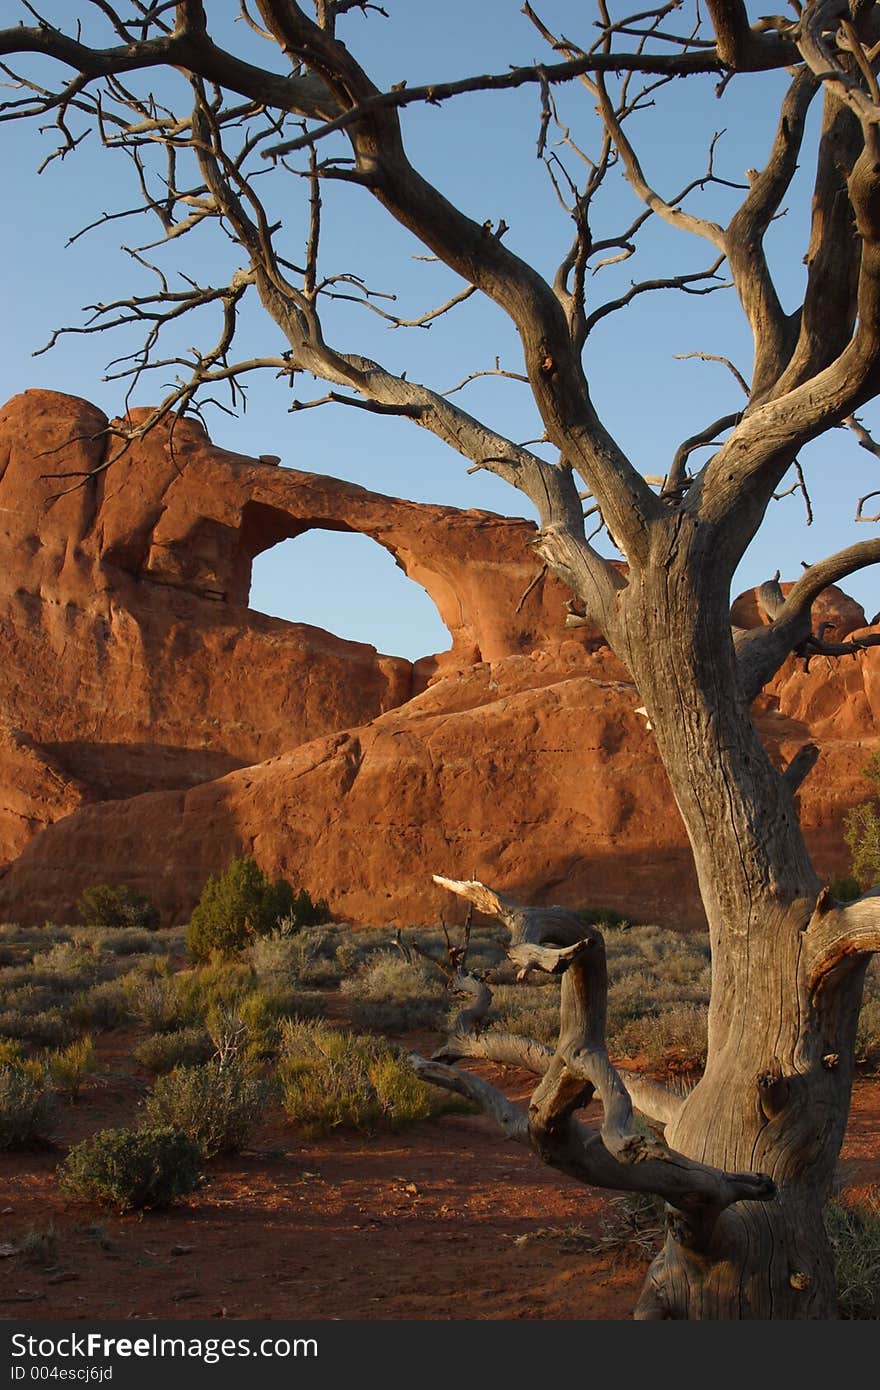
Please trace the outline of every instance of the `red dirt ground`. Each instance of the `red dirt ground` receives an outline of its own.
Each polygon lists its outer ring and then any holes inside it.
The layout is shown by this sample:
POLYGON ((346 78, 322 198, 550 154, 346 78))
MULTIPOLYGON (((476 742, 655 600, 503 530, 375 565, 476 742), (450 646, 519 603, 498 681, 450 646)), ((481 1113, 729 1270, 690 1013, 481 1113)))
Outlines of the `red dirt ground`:
MULTIPOLYGON (((535 1157, 503 1139, 483 1116, 452 1115, 420 1124, 397 1135, 342 1135, 303 1143, 280 1112, 271 1114, 250 1151, 208 1164, 210 1182, 200 1193, 168 1211, 118 1217, 61 1197, 53 1173, 68 1144, 99 1128, 131 1121, 147 1080, 122 1070, 128 1048, 122 1035, 101 1040, 102 1071, 65 1115, 56 1151, 0 1155, 0 1252, 30 1230, 54 1225, 58 1235, 57 1256, 47 1267, 29 1266, 19 1254, 0 1259, 0 1318, 547 1319, 616 1320, 630 1317, 649 1257, 633 1247, 591 1254, 559 1236, 573 1227, 597 1232, 609 1197, 544 1168, 535 1157)), ((880 1106, 880 1079, 858 1080, 840 1174, 847 1187, 859 1188, 880 1180, 876 1137, 880 1106)), ((501 1085, 500 1072, 486 1067, 485 1074, 501 1085)))

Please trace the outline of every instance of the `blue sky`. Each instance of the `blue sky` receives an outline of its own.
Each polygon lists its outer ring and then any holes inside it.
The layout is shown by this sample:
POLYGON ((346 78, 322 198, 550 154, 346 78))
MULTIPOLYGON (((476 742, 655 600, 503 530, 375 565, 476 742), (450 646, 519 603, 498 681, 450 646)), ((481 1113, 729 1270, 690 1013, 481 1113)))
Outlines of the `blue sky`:
MULTIPOLYGON (((54 139, 31 124, 0 124, 8 212, 0 228, 7 330, 0 342, 0 388, 4 398, 36 385, 83 395, 115 414, 122 406, 124 384, 103 381, 107 360, 135 346, 120 336, 65 337, 50 354, 32 357, 56 325, 82 322, 81 306, 148 289, 152 281, 121 248, 154 240, 160 228, 144 218, 115 221, 66 247, 68 237, 95 217, 136 201, 129 166, 90 135, 73 155, 35 174, 54 139)), ((593 397, 607 425, 644 473, 664 473, 679 440, 740 403, 738 388, 724 367, 675 357, 697 351, 727 355, 749 375, 749 333, 731 291, 699 298, 671 292, 646 295, 596 328, 586 359, 593 397)), ((208 413, 211 434, 220 445, 252 454, 277 453, 288 466, 335 475, 396 496, 531 516, 529 501, 489 474, 466 475, 467 462, 411 423, 331 406, 290 415, 290 389, 268 374, 252 378, 244 417, 208 413)), ((408 107, 403 128, 412 160, 472 216, 508 222, 507 243, 551 276, 568 245, 570 224, 535 153, 539 113, 538 93, 527 89, 491 97, 462 97, 439 108, 408 107)), ((255 570, 252 605, 413 657, 447 646, 446 633, 424 592, 402 576, 384 550, 363 538, 312 532, 259 558, 255 570)), ((340 31, 378 84, 440 80, 548 57, 517 1, 389 0, 390 19, 349 15, 340 31)), ((759 166, 770 144, 783 77, 773 74, 734 82, 719 102, 711 78, 671 84, 630 127, 648 176, 667 197, 704 170, 709 137, 722 129, 715 166, 725 178, 742 181, 746 167, 759 166)), ((493 305, 473 300, 426 330, 390 329, 375 316, 349 304, 329 305, 325 317, 328 340, 442 390, 496 361, 513 371, 522 365, 515 334, 493 305)), ((817 520, 808 530, 798 496, 775 503, 739 574, 738 589, 766 578, 777 568, 791 578, 808 562, 874 531, 851 523, 856 497, 872 489, 880 468, 846 431, 835 431, 802 454, 817 520)), ((423 249, 361 191, 335 185, 326 189, 322 270, 363 274, 374 289, 398 294, 393 309, 407 318, 425 312, 462 286, 446 268, 414 259, 423 249)), ((590 289, 592 305, 624 292, 631 280, 701 270, 714 259, 711 246, 661 225, 647 228, 644 254, 594 276, 590 289)), ((803 282, 809 206, 810 141, 795 186, 768 240, 784 303, 793 308, 803 282)), ((468 409, 517 441, 541 433, 526 387, 488 378, 466 388, 457 399, 468 409)), ((242 260, 220 235, 199 233, 148 254, 170 272, 182 267, 220 284, 242 260)), ((292 261, 300 256, 307 187, 282 172, 264 178, 270 212, 284 221, 284 249, 292 261)), ((596 147, 597 125, 589 93, 578 84, 558 93, 561 114, 585 151, 596 147)), ((609 178, 607 211, 596 218, 596 236, 623 228, 639 210, 620 173, 609 178)), ((235 6, 210 0, 207 9, 228 16, 217 36, 256 61, 280 61, 270 48, 231 19, 235 6)), ((587 43, 590 7, 554 0, 539 10, 549 25, 587 43)), ((280 352, 280 334, 258 310, 244 322, 239 356, 280 352)), ((869 570, 845 583, 871 616, 880 608, 880 572, 869 570)), ((721 218, 735 205, 731 190, 713 189, 693 208, 721 218)), ((168 375, 142 381, 132 403, 149 405, 161 397, 168 375)), ((56 0, 43 10, 60 21, 92 7, 56 0)), ((161 96, 185 90, 174 74, 149 80, 161 96)), ((297 397, 321 396, 326 388, 299 377, 297 397)), ((3 19, 10 24, 20 17, 15 0, 3 0, 3 19)), ((192 323, 177 337, 178 350, 195 341, 192 323)), ((880 420, 872 406, 861 414, 868 426, 880 420)), ((683 29, 685 9, 672 18, 683 29)))

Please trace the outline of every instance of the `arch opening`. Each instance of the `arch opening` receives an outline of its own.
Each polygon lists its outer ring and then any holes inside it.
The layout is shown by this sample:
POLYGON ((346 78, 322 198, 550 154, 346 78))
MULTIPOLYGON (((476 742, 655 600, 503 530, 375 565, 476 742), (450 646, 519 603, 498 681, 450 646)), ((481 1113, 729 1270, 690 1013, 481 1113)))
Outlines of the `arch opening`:
POLYGON ((313 526, 292 537, 284 538, 253 556, 249 607, 266 615, 316 626, 344 639, 371 644, 381 653, 414 660, 450 649, 453 640, 432 599, 421 585, 407 577, 385 546, 360 532, 313 526))

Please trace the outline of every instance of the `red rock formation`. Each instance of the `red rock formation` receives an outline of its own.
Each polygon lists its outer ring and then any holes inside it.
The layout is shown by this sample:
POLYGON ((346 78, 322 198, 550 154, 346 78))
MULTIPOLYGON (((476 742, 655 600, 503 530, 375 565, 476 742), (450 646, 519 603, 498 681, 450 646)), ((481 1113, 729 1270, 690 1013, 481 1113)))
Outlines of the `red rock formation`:
MULTIPOLYGON (((185 419, 136 443, 94 478, 83 478, 119 449, 101 412, 77 398, 33 390, 11 401, 0 414, 0 636, 0 710, 10 724, 23 730, 79 786, 78 797, 118 798, 157 788, 188 787, 279 753, 325 732, 365 722, 408 699, 438 667, 437 657, 413 665, 311 627, 266 617, 247 609, 251 564, 258 552, 313 527, 357 531, 373 537, 434 597, 454 637, 448 665, 529 648, 554 624, 561 635, 564 613, 560 589, 541 584, 517 616, 516 603, 539 568, 528 547, 535 530, 526 522, 397 501, 342 482, 275 467, 213 447, 200 424, 185 419)), ((21 830, 4 829, 5 808, 0 800, 0 860, 13 857, 24 843, 21 830)), ((30 819, 39 824, 46 808, 37 796, 30 819)))
MULTIPOLYGON (((587 629, 565 632, 562 588, 544 579, 516 609, 537 568, 530 523, 397 501, 336 480, 281 469, 216 448, 192 421, 147 437, 84 488, 64 496, 47 471, 82 472, 104 459, 106 421, 94 408, 69 397, 29 391, 0 415, 0 622, 0 708, 17 735, 0 731, 0 851, 15 860, 0 881, 0 912, 29 921, 66 917, 82 888, 101 880, 127 882, 156 899, 169 919, 184 919, 208 874, 245 849, 272 875, 282 873, 355 921, 401 923, 434 918, 442 903, 429 875, 480 876, 533 900, 602 904, 641 918, 692 926, 702 918, 685 837, 628 675, 587 629), (280 540, 314 527, 360 531, 378 540, 433 597, 454 639, 450 654, 412 666, 312 628, 258 616, 246 608, 253 556, 280 540)), ((840 834, 841 809, 867 794, 859 773, 873 747, 880 694, 880 648, 836 664, 788 662, 761 700, 760 728, 775 758, 786 761, 809 738, 820 742, 822 758, 801 792, 803 820, 821 868, 834 873, 846 867, 840 834)), ((821 600, 841 635, 865 617, 840 591, 821 600)), ((762 620, 752 596, 742 596, 735 615, 741 625, 762 620)))

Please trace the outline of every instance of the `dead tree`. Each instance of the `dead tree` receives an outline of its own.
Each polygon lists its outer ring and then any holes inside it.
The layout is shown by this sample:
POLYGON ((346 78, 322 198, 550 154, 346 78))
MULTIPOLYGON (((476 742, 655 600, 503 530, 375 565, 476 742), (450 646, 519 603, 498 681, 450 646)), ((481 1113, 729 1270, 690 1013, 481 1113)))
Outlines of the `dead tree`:
MULTIPOLYGON (((676 1318, 829 1318, 836 1312, 832 1262, 821 1218, 848 1115, 856 1024, 866 959, 880 944, 880 908, 874 894, 843 906, 823 891, 800 832, 794 792, 812 762, 808 752, 784 773, 772 766, 751 719, 750 704, 790 653, 827 648, 810 626, 811 603, 825 586, 880 558, 880 539, 868 539, 809 567, 787 595, 774 589, 770 625, 746 634, 730 631, 731 577, 803 446, 871 401, 880 387, 880 14, 872 0, 795 0, 790 14, 751 22, 742 0, 707 0, 708 22, 682 2, 615 18, 604 0, 579 39, 555 34, 528 4, 524 11, 547 61, 424 86, 377 87, 337 30, 385 11, 366 0, 316 0, 310 13, 294 0, 241 0, 241 33, 272 46, 265 66, 217 35, 230 6, 193 0, 84 0, 62 30, 22 0, 20 24, 0 30, 0 58, 11 89, 0 118, 57 123, 60 158, 76 149, 87 127, 131 163, 139 189, 134 204, 98 218, 155 214, 163 244, 219 224, 239 248, 236 272, 221 285, 171 281, 159 266, 156 291, 94 306, 90 320, 59 332, 97 332, 116 325, 143 326, 143 344, 115 370, 135 383, 154 368, 178 378, 141 431, 165 415, 190 410, 225 383, 235 400, 247 373, 264 366, 289 382, 309 372, 328 389, 294 408, 339 404, 404 417, 528 495, 540 514, 539 559, 572 589, 574 622, 588 615, 632 673, 692 846, 711 939, 713 981, 706 1074, 683 1102, 650 1087, 630 1092, 607 1058, 604 1042, 605 956, 600 938, 562 911, 521 909, 474 883, 449 885, 501 915, 518 961, 563 972, 561 1031, 553 1051, 509 1039, 510 1057, 544 1071, 527 1115, 449 1061, 425 1065, 433 1080, 476 1097, 511 1135, 528 1141, 541 1157, 590 1183, 655 1191, 670 1204, 666 1247, 651 1268, 637 1316, 676 1318), (602 422, 587 384, 584 350, 601 321, 649 290, 703 293, 719 288, 722 264, 754 335, 750 381, 738 373, 730 412, 688 433, 671 461, 630 460, 602 422), (536 95, 539 152, 571 217, 572 237, 551 283, 508 244, 505 223, 468 217, 410 162, 401 129, 407 107, 530 86, 536 95), (425 325, 479 294, 506 312, 521 342, 523 371, 554 459, 467 413, 453 396, 327 340, 328 307, 341 295, 364 303, 394 325, 425 325), (631 117, 672 81, 714 80, 727 91, 745 74, 789 75, 769 155, 724 223, 691 210, 719 181, 714 140, 707 165, 686 188, 660 192, 630 138, 631 117), (381 207, 459 278, 459 289, 438 309, 406 319, 352 274, 320 272, 321 229, 329 185, 341 181, 381 207), (813 206, 803 303, 787 313, 774 284, 763 244, 799 165, 812 168, 813 206), (659 220, 709 244, 707 264, 688 275, 653 276, 602 302, 594 272, 636 252, 643 229, 659 220), (612 168, 622 170, 642 207, 627 227, 599 236, 597 211, 612 168), (240 315, 256 300, 287 345, 280 353, 235 360, 240 315), (561 92, 584 83, 599 117, 597 147, 588 157, 557 109, 561 92), (184 315, 220 316, 214 345, 162 356, 167 334, 184 315), (585 511, 609 531, 627 566, 610 564, 586 535, 585 511), (606 1108, 601 1136, 584 1134, 575 1112, 595 1090, 606 1108), (281 220, 303 190, 305 250, 289 247, 281 220), (632 1102, 663 1125, 663 1137, 648 1142, 631 1127, 632 1102), (821 101, 823 118, 814 149, 806 148, 806 116, 821 101)), ((121 427, 103 466, 110 467, 132 431, 121 427)))

